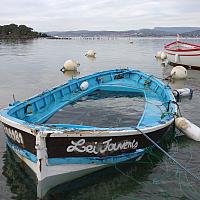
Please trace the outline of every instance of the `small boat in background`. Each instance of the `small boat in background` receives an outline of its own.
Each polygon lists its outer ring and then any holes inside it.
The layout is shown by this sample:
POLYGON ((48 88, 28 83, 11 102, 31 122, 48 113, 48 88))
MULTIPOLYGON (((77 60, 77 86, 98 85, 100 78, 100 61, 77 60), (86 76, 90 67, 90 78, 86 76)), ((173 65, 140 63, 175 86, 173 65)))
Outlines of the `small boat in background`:
POLYGON ((200 70, 200 45, 179 41, 179 37, 177 37, 177 41, 171 43, 164 46, 165 53, 167 56, 168 61, 169 59, 170 64, 174 66, 179 65, 181 65, 187 68, 196 70, 200 70))
POLYGON ((77 79, 72 79, 67 83, 46 91, 23 102, 14 102, 0 112, 0 119, 3 125, 7 140, 7 146, 33 171, 37 181, 37 197, 42 198, 52 188, 65 182, 70 181, 117 163, 123 162, 130 159, 137 160, 141 158, 144 154, 146 149, 153 146, 151 142, 145 137, 145 134, 157 143, 158 143, 174 121, 174 117, 177 113, 177 105, 173 102, 176 102, 170 87, 151 75, 146 74, 136 70, 130 69, 117 69, 97 73, 77 79), (99 91, 104 92, 113 92, 117 93, 124 92, 138 96, 143 96, 145 105, 141 116, 136 124, 131 123, 130 127, 98 127, 87 124, 78 124, 46 123, 56 112, 65 106, 75 103, 80 99, 99 91))

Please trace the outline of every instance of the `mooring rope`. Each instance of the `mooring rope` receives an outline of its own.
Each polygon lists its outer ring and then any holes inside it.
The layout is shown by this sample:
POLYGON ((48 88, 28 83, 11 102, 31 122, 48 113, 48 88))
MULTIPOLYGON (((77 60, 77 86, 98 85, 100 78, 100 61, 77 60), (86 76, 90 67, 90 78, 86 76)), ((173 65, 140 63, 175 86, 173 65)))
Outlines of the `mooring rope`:
POLYGON ((134 128, 141 133, 153 144, 168 157, 175 163, 185 171, 189 174, 196 180, 198 180, 198 182, 200 182, 200 178, 195 175, 186 168, 174 158, 169 154, 161 147, 153 140, 145 133, 136 127, 134 128))

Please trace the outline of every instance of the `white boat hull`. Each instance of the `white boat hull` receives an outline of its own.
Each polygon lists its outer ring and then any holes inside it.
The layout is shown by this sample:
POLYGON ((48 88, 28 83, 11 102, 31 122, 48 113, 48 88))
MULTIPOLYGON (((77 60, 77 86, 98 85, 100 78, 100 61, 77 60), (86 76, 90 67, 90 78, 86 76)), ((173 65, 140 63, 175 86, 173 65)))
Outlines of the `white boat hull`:
POLYGON ((172 63, 179 65, 183 65, 193 68, 191 67, 195 67, 195 68, 200 70, 200 51, 192 52, 183 53, 181 52, 176 52, 176 53, 168 51, 165 51, 165 52, 167 55, 167 59, 172 63), (178 59, 176 58, 177 56, 178 54, 178 59))
MULTIPOLYGON (((38 199, 42 199, 47 193, 49 191, 56 186, 63 184, 87 175, 105 168, 111 166, 111 164, 68 164, 56 165, 52 166, 48 165, 45 166, 45 174, 46 176, 41 179, 40 178, 37 173, 38 170, 37 163, 32 162, 28 159, 22 156, 15 151, 11 148, 11 149, 19 158, 22 161, 35 173, 37 180, 36 186, 37 188, 37 197, 38 199)), ((145 152, 141 152, 138 157, 134 158, 138 161, 139 160, 143 157, 144 153, 145 152)))

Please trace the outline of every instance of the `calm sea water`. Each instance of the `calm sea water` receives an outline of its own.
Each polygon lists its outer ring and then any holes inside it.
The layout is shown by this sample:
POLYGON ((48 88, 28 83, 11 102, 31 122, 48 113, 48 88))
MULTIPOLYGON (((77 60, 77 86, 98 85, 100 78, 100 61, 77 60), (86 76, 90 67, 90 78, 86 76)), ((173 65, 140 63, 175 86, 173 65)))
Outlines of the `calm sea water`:
MULTIPOLYGON (((73 76, 82 76, 99 71, 117 68, 131 67, 154 75, 161 78, 170 74, 171 67, 162 67, 158 61, 154 57, 157 51, 161 50, 163 45, 174 40, 172 39, 157 39, 140 38, 134 39, 134 43, 130 44, 127 39, 79 40, 81 39, 67 40, 52 40, 42 39, 22 41, 0 41, 0 108, 6 107, 13 99, 12 95, 14 94, 16 99, 21 101, 42 91, 65 82, 73 76), (75 74, 64 74, 59 71, 63 64, 68 59, 73 59, 80 62, 79 73, 75 74), (97 53, 97 58, 93 60, 89 59, 84 56, 88 49, 94 49, 97 53)), ((120 200, 139 199, 177 199, 181 200, 190 199, 200 199, 200 194, 199 189, 200 183, 181 170, 171 161, 166 157, 157 151, 153 151, 146 155, 144 159, 136 164, 131 161, 123 165, 118 165, 90 176, 84 178, 80 181, 57 188, 48 195, 47 199, 71 199, 75 200, 112 199, 120 200)), ((31 182, 28 177, 13 159, 8 150, 6 151, 5 138, 1 124, 0 127, 0 199, 34 199, 34 190, 31 182)), ((168 152, 192 172, 200 177, 200 159, 199 150, 200 144, 189 139, 184 136, 175 138, 168 148, 168 152)), ((180 106, 183 116, 200 126, 200 72, 196 71, 188 71, 188 79, 171 83, 172 88, 191 87, 194 91, 194 95, 192 100, 185 99, 180 102, 180 106)), ((200 43, 200 39, 188 39, 189 42, 200 43)))

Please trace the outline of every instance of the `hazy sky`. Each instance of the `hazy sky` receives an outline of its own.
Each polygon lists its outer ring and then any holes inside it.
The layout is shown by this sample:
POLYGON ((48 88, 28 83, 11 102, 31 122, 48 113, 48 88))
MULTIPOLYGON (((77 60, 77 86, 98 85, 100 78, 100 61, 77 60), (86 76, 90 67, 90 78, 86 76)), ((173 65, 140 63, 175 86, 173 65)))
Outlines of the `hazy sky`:
POLYGON ((33 28, 37 31, 49 31, 58 30, 60 31, 67 30, 126 30, 144 28, 152 28, 156 26, 200 26, 200 0, 1 0, 0 13, 0 23, 1 25, 10 23, 23 24, 27 25, 33 28))

